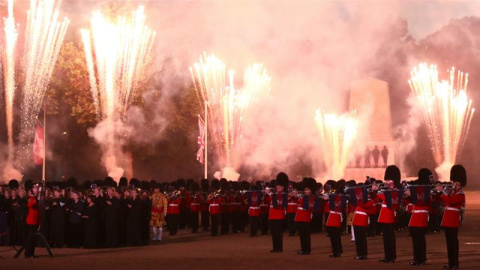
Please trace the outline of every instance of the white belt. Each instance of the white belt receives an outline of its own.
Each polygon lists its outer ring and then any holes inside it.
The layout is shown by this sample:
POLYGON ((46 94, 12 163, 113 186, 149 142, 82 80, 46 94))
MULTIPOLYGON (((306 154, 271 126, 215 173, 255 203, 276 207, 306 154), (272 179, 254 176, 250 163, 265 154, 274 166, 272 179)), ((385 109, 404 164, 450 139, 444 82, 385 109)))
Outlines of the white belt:
POLYGON ((424 213, 428 214, 429 213, 428 210, 412 210, 412 213, 424 213))
POLYGON ((357 211, 353 212, 356 214, 367 215, 367 213, 365 212, 357 211))
POLYGON ((167 206, 179 206, 179 204, 170 204, 167 206))
POLYGON ((298 207, 297 210, 306 210, 302 207, 298 207))
POLYGON ((458 208, 450 207, 445 207, 445 210, 455 211, 459 212, 460 210, 458 208))
POLYGON ((342 215, 342 213, 340 212, 332 211, 328 212, 331 214, 335 214, 342 215))
POLYGON ((219 204, 210 204, 210 206, 219 206, 219 204))
POLYGON ((259 209, 259 207, 250 207, 250 209, 259 209))
POLYGON ((389 208, 388 207, 386 204, 382 204, 381 207, 385 208, 389 208))

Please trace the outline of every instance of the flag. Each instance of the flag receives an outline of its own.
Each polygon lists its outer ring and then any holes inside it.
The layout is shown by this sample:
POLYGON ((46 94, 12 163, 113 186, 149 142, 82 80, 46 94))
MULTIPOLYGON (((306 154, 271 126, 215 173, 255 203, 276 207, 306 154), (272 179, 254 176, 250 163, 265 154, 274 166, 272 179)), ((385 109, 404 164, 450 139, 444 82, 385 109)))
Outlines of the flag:
POLYGON ((33 154, 34 162, 38 165, 42 165, 44 161, 45 154, 44 133, 43 128, 37 120, 35 131, 35 136, 33 148, 33 154))
POLYGON ((197 140, 198 146, 199 144, 199 150, 197 151, 196 160, 203 164, 204 162, 204 158, 203 151, 205 148, 205 126, 200 116, 198 118, 199 131, 199 135, 197 140))

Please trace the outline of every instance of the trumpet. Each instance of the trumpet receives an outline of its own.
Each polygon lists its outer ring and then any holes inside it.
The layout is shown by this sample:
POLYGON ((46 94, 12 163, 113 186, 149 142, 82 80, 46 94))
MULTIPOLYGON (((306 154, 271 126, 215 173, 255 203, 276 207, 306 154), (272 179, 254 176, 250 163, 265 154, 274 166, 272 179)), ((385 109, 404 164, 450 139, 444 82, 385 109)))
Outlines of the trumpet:
POLYGON ((407 188, 412 187, 421 187, 421 186, 425 187, 429 187, 431 188, 430 193, 432 195, 437 195, 439 191, 435 188, 442 185, 443 192, 447 194, 452 194, 455 189, 455 186, 450 182, 446 182, 444 183, 438 183, 426 185, 411 185, 407 184, 406 186, 407 188))

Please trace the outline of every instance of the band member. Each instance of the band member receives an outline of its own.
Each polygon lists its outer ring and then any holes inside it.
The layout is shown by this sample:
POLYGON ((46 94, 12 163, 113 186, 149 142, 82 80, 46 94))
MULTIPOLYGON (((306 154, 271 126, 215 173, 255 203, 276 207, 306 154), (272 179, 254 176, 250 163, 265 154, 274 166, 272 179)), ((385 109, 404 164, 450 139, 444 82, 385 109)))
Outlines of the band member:
POLYGON ((260 217, 261 233, 262 235, 266 235, 268 234, 269 226, 269 220, 268 220, 271 198, 270 189, 267 187, 262 186, 263 195, 263 199, 260 205, 260 217))
POLYGON ((367 231, 369 223, 369 217, 368 213, 374 205, 372 200, 368 198, 367 187, 364 185, 349 189, 350 195, 350 200, 352 204, 356 206, 352 223, 354 229, 355 239, 355 243, 357 256, 354 258, 357 260, 366 260, 368 255, 367 246, 367 231))
POLYGON ((199 224, 200 202, 201 204, 202 199, 198 191, 198 186, 193 185, 195 186, 192 186, 192 194, 193 194, 188 201, 190 210, 190 217, 191 215, 190 222, 190 226, 192 229, 192 233, 196 233, 198 232, 199 224))
POLYGON ((287 195, 284 191, 289 180, 287 175, 282 172, 276 176, 275 185, 276 190, 272 195, 270 206, 269 217, 268 215, 271 231, 273 248, 270 252, 274 253, 278 253, 283 252, 283 226, 285 219, 285 212, 288 205, 288 200, 287 195))
POLYGON ((152 196, 152 200, 151 217, 150 224, 152 228, 153 236, 152 241, 162 241, 163 227, 166 223, 165 221, 165 217, 167 213, 167 200, 165 196, 161 192, 161 185, 157 184, 154 188, 152 196))
POLYGON ((247 193, 247 202, 249 206, 248 213, 250 225, 250 236, 254 238, 257 234, 259 224, 260 220, 260 210, 259 205, 261 204, 262 200, 262 195, 261 191, 251 191, 247 193))
POLYGON ((332 250, 331 258, 335 258, 340 257, 343 251, 341 240, 341 228, 343 220, 343 212, 345 208, 346 202, 346 198, 343 193, 344 187, 340 185, 335 191, 337 192, 326 193, 323 198, 328 202, 324 205, 329 206, 325 212, 329 214, 326 223, 326 228, 330 239, 332 250))
POLYGON ((289 232, 289 236, 294 236, 297 230, 295 222, 295 215, 297 211, 298 205, 298 194, 297 190, 292 190, 291 194, 289 194, 288 199, 288 203, 286 215, 287 225, 287 231, 289 232))
POLYGON ((200 196, 202 199, 200 203, 201 219, 201 224, 203 228, 203 231, 208 231, 209 229, 210 222, 209 211, 209 206, 207 202, 209 183, 207 179, 202 179, 201 182, 202 194, 201 192, 200 196))
POLYGON ((394 188, 400 188, 400 182, 401 174, 399 168, 393 165, 386 167, 384 179, 388 186, 387 190, 377 196, 377 199, 382 202, 380 212, 378 219, 378 223, 381 225, 384 247, 384 258, 380 259, 379 262, 390 263, 394 263, 396 259, 396 240, 394 230, 395 232, 396 213, 403 197, 403 190, 398 190, 394 188))
POLYGON ((35 254, 35 247, 36 239, 35 235, 38 229, 39 222, 38 218, 39 204, 39 185, 34 185, 32 190, 29 192, 27 201, 28 213, 26 220, 27 234, 26 242, 25 247, 25 257, 30 258, 38 258, 35 254))
POLYGON ((460 211, 465 205, 465 195, 462 190, 462 187, 465 187, 467 182, 466 171, 462 165, 455 165, 451 168, 450 175, 450 180, 453 184, 453 189, 446 191, 441 186, 437 186, 437 189, 442 192, 441 199, 445 204, 444 213, 441 225, 445 232, 448 256, 448 264, 444 265, 445 269, 459 269, 459 253, 458 230, 460 223, 460 211))
POLYGON ((316 192, 316 181, 311 178, 307 178, 302 181, 305 185, 304 192, 303 196, 299 198, 295 219, 296 224, 299 231, 301 247, 301 251, 296 252, 299 255, 309 255, 311 251, 311 245, 310 224, 312 220, 312 217, 315 206, 316 197, 311 194, 316 192))
MULTIPOLYGON (((213 237, 217 237, 219 236, 219 232, 220 210, 220 204, 222 203, 222 199, 218 191, 212 191, 209 196, 207 200, 209 204, 209 213, 211 220, 211 236, 213 237)), ((212 183, 212 188, 218 188, 218 180, 213 180, 212 183)))
POLYGON ((429 169, 421 168, 418 174, 417 186, 411 186, 406 192, 411 198, 410 200, 413 205, 412 212, 409 224, 413 247, 414 256, 414 260, 410 262, 410 265, 425 265, 426 261, 426 241, 425 236, 428 225, 428 217, 430 208, 431 200, 430 192, 431 188, 429 185, 429 178, 432 173, 429 169))
POLYGON ((173 190, 171 194, 169 199, 168 200, 167 210, 168 220, 167 224, 169 231, 169 235, 176 235, 178 230, 180 219, 180 205, 182 202, 182 198, 180 197, 180 193, 181 192, 173 190))

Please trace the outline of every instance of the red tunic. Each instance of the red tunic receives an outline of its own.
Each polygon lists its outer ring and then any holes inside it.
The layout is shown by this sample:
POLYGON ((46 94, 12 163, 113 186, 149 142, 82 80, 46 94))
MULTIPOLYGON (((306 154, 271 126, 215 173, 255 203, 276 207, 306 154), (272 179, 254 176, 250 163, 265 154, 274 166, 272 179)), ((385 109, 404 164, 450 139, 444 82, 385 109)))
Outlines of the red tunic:
POLYGON ((309 198, 309 206, 308 210, 303 208, 303 203, 304 199, 305 198, 301 197, 298 202, 298 205, 295 217, 295 222, 311 222, 312 220, 312 215, 315 203, 315 197, 311 196, 309 198))
POLYGON ((289 201, 288 199, 287 213, 295 213, 297 212, 298 202, 299 201, 298 197, 296 197, 290 196, 289 201))
POLYGON ((182 199, 179 197, 175 197, 177 198, 171 198, 168 200, 167 213, 168 214, 180 214, 180 204, 182 203, 182 199))
POLYGON ((217 197, 207 201, 210 203, 209 208, 210 215, 219 215, 221 211, 220 210, 220 204, 222 203, 222 199, 221 197, 217 197))
POLYGON ((249 206, 248 211, 248 216, 257 217, 260 215, 260 206, 259 208, 257 193, 252 193, 252 204, 249 206))
POLYGON ((203 212, 208 212, 209 210, 209 205, 207 201, 207 195, 205 194, 201 194, 203 195, 200 195, 201 200, 200 205, 200 211, 203 212))
POLYGON ((326 222, 326 226, 329 227, 340 227, 342 226, 343 216, 341 210, 341 200, 337 200, 336 203, 334 212, 333 210, 330 210, 330 203, 328 200, 326 204, 325 204, 329 212, 328 218, 326 222))
POLYGON ((429 215, 430 205, 414 205, 412 209, 412 212, 409 224, 409 227, 424 227, 424 228, 428 227, 428 223, 429 215))
POLYGON ((282 195, 278 196, 277 197, 277 207, 274 207, 273 205, 273 201, 271 201, 270 206, 269 216, 269 220, 274 220, 285 219, 285 214, 286 210, 283 205, 283 199, 282 195))
POLYGON ((30 196, 27 201, 28 213, 26 220, 26 224, 29 225, 38 225, 38 203, 35 198, 36 197, 30 196))
POLYGON ((358 205, 354 213, 354 215, 352 223, 353 226, 359 226, 368 227, 369 223, 369 211, 371 211, 371 208, 375 208, 374 204, 372 200, 368 200, 367 202, 361 205, 358 205))
POLYGON ((201 202, 203 201, 201 196, 197 196, 196 199, 194 196, 190 201, 190 212, 195 213, 196 213, 200 212, 201 206, 201 202))
POLYGON ((383 193, 379 195, 378 194, 377 199, 382 202, 381 207, 380 213, 378 219, 378 223, 383 223, 392 224, 396 222, 396 211, 398 211, 400 198, 392 198, 392 204, 390 208, 387 206, 386 201, 385 194, 383 193))
POLYGON ((269 205, 271 201, 271 197, 268 195, 266 195, 265 194, 264 199, 260 205, 260 213, 263 214, 269 214, 269 205))
POLYGON ((442 227, 451 227, 458 228, 460 225, 460 209, 464 206, 465 202, 465 194, 460 190, 455 192, 451 195, 442 194, 441 199, 447 205, 445 205, 443 218, 441 224, 442 227))

